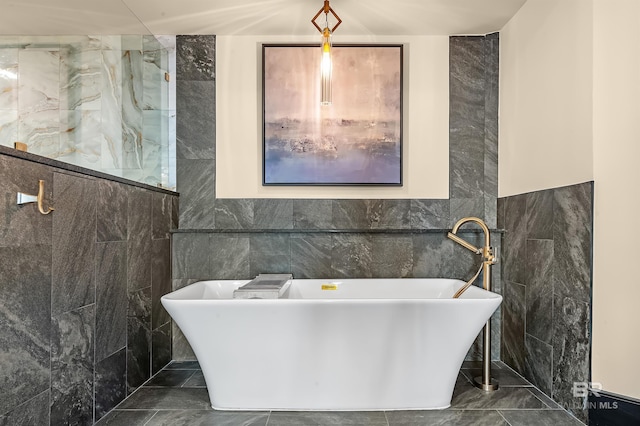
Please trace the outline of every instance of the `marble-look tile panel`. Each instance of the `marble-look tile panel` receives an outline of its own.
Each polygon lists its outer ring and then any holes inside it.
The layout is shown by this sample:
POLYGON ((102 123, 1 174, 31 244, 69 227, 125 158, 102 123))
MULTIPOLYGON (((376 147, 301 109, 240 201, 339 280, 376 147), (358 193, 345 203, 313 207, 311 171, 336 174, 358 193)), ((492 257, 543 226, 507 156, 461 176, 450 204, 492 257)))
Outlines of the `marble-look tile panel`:
POLYGON ((156 373, 166 366, 172 360, 171 351, 172 342, 171 337, 171 322, 168 322, 152 331, 152 358, 151 360, 152 374, 156 373))
MULTIPOLYGON (((248 199, 217 199, 215 202, 215 228, 228 229, 252 229, 254 220, 254 200, 248 199)), ((183 208, 183 203, 181 198, 181 211, 183 208)), ((181 227, 184 228, 186 227, 181 221, 181 227)))
POLYGON ((127 314, 127 305, 128 301, 127 288, 127 247, 126 242, 96 243, 96 319, 95 342, 96 348, 95 358, 98 362, 126 346, 127 314))
POLYGON ((122 69, 120 65, 121 56, 119 51, 113 50, 102 50, 102 92, 101 103, 102 123, 106 124, 103 128, 103 141, 101 162, 103 170, 117 170, 123 168, 123 135, 122 130, 123 126, 122 107, 122 84, 123 76, 122 69))
POLYGON ((143 156, 142 145, 142 108, 141 110, 143 92, 142 83, 142 55, 140 51, 132 50, 126 50, 122 52, 121 63, 123 76, 122 81, 122 154, 122 167, 125 169, 142 169, 143 165, 142 160, 143 156))
POLYGON ((505 202, 506 198, 502 197, 497 199, 497 229, 505 229, 505 202))
POLYGON ((524 374, 525 368, 525 330, 526 298, 525 300, 526 289, 524 285, 511 282, 504 280, 504 297, 502 305, 502 313, 503 317, 502 332, 503 338, 501 352, 503 361, 520 374, 524 374))
POLYGON ((170 235, 172 215, 172 200, 173 196, 167 194, 154 192, 152 195, 152 239, 170 239, 171 233, 170 235))
POLYGON ((20 247, 0 247, 0 297, 2 308, 0 312, 0 346, 2 350, 2 368, 0 368, 0 413, 5 413, 18 405, 48 389, 50 385, 50 352, 51 296, 50 290, 51 274, 50 246, 22 246, 20 247))
POLYGON ((265 426, 269 417, 269 412, 230 412, 206 410, 178 410, 174 411, 161 411, 146 424, 149 426, 174 425, 180 425, 203 426, 207 425, 226 426, 265 426))
POLYGON ((313 278, 329 278, 333 277, 333 272, 331 266, 332 240, 331 235, 319 234, 292 234, 290 239, 291 243, 291 272, 296 279, 313 278))
POLYGON ((172 196, 171 199, 171 228, 172 230, 180 228, 179 227, 179 212, 180 198, 177 196, 172 196))
POLYGON ((161 110, 168 104, 169 86, 169 82, 165 80, 165 73, 169 71, 166 58, 168 54, 167 50, 152 36, 143 36, 143 102, 142 107, 146 110, 161 110))
POLYGON ((368 200, 333 200, 332 213, 334 228, 339 229, 367 229, 370 227, 369 214, 369 204, 368 200))
POLYGON ((504 228, 507 232, 503 236, 503 279, 509 281, 521 284, 525 284, 526 280, 526 251, 527 225, 528 221, 526 217, 526 195, 519 195, 511 197, 504 198, 504 207, 505 213, 504 224, 504 228))
POLYGON ((332 200, 293 199, 293 220, 295 229, 329 229, 333 228, 332 204, 332 200))
POLYGON ((450 214, 450 204, 448 199, 444 200, 436 199, 413 199, 410 201, 411 205, 411 215, 410 222, 412 228, 422 229, 439 228, 444 229, 450 227, 450 222, 449 218, 450 214))
POLYGON ((215 35, 180 35, 176 37, 176 63, 177 79, 187 81, 215 81, 215 35))
POLYGON ((184 335, 180 329, 175 322, 172 322, 172 358, 177 361, 196 360, 196 357, 189 343, 184 335))
POLYGON ((288 234, 253 234, 250 238, 250 276, 254 277, 262 273, 291 273, 291 260, 290 237, 288 234))
POLYGON ((426 233, 412 235, 413 245, 413 265, 412 276, 415 278, 453 278, 455 275, 456 267, 453 253, 454 247, 444 234, 436 233, 426 233))
POLYGON ((257 229, 293 229, 293 199, 256 199, 253 203, 254 212, 253 215, 254 219, 253 223, 253 227, 257 229))
POLYGON ((95 419, 96 421, 103 417, 127 396, 126 381, 126 347, 121 349, 101 361, 95 363, 95 388, 94 392, 95 398, 95 419))
POLYGON ((143 50, 143 35, 121 35, 120 38, 120 49, 124 51, 130 50, 141 51, 143 50))
POLYGON ((172 273, 174 279, 190 278, 193 279, 209 279, 212 275, 212 258, 213 254, 210 244, 210 234, 201 233, 196 233, 192 234, 182 233, 173 234, 172 263, 173 261, 172 273))
POLYGON ((51 356, 51 424, 91 424, 93 420, 94 396, 93 392, 94 370, 95 304, 91 304, 75 310, 52 317, 51 356))
MULTIPOLYGON (((498 130, 499 102, 499 37, 492 38, 486 37, 483 42, 484 48, 485 73, 484 132, 485 151, 484 152, 484 193, 487 198, 495 200, 498 195, 498 130)), ((495 227, 495 221, 489 227, 495 227)))
POLYGON ((127 187, 119 183, 100 179, 97 184, 98 193, 97 204, 97 242, 112 241, 126 241, 128 233, 128 191, 127 187))
POLYGON ((152 193, 138 188, 131 188, 129 191, 128 204, 128 238, 127 243, 128 263, 127 267, 128 285, 129 292, 131 291, 151 286, 151 256, 149 256, 152 250, 152 193))
POLYGON ((510 426, 496 410, 458 410, 452 409, 450 410, 414 411, 390 411, 385 413, 387 417, 389 426, 447 426, 451 425, 462 426, 510 426))
POLYGON ((171 243, 169 239, 152 240, 151 262, 152 304, 152 324, 151 328, 155 329, 170 321, 172 319, 162 305, 160 300, 162 296, 171 292, 172 283, 171 266, 171 243))
POLYGON ((492 196, 484 196, 484 212, 483 219, 489 228, 493 229, 497 228, 497 199, 492 196))
POLYGON ((475 197, 477 198, 452 198, 450 201, 450 218, 449 227, 453 227, 457 221, 465 217, 477 217, 485 220, 485 198, 475 197))
POLYGON ((524 376, 547 395, 551 395, 552 389, 552 372, 553 348, 548 344, 526 333, 525 336, 525 361, 524 376))
POLYGON ((97 181, 59 173, 54 173, 53 193, 55 202, 55 211, 53 215, 52 244, 52 316, 80 307, 95 302, 95 251, 96 229, 97 181))
POLYGON ((18 120, 18 133, 17 140, 28 144, 28 151, 45 157, 54 158, 60 156, 60 113, 58 109, 46 110, 26 113, 19 111, 18 120))
POLYGON ((450 199, 482 197, 484 189, 484 162, 485 140, 484 132, 485 120, 485 75, 484 52, 484 37, 450 37, 449 59, 450 67, 449 76, 450 116, 449 121, 450 143, 450 199))
POLYGON ((216 140, 215 133, 216 126, 215 101, 215 81, 190 81, 178 80, 176 84, 177 93, 176 100, 176 112, 180 118, 176 124, 176 154, 178 159, 215 159, 215 144, 216 140))
POLYGON ((100 43, 90 37, 78 36, 73 38, 68 37, 61 43, 60 54, 60 108, 66 110, 99 110, 101 105, 101 90, 102 86, 101 73, 102 60, 100 49, 100 43))
POLYGON ((179 410, 184 409, 193 410, 211 410, 211 404, 207 390, 199 388, 177 388, 155 387, 142 387, 119 406, 119 409, 146 409, 179 410))
POLYGON ((127 384, 129 394, 151 377, 151 287, 129 293, 127 325, 127 384))
MULTIPOLYGON (((190 229, 205 229, 217 227, 228 227, 218 225, 214 212, 213 200, 215 199, 215 160, 185 160, 177 159, 177 191, 181 194, 180 201, 180 224, 181 228, 190 229)), ((221 200, 216 200, 215 207, 215 213, 218 214, 218 206, 221 200)))
POLYGON ((369 217, 370 227, 378 229, 408 229, 411 225, 411 201, 407 199, 384 199, 382 200, 370 200, 369 217))
POLYGON ((336 412, 326 411, 324 412, 272 412, 269 417, 268 424, 271 426, 288 426, 343 425, 356 425, 383 426, 387 425, 386 417, 384 412, 336 412))
POLYGON ((13 110, 0 110, 0 145, 12 147, 15 141, 19 141, 18 136, 18 113, 17 108, 13 110))
POLYGON ((334 234, 332 240, 331 263, 334 277, 339 278, 372 278, 372 244, 370 235, 364 234, 334 234))
POLYGON ((554 320, 553 311, 553 274, 554 242, 550 240, 527 240, 526 277, 526 332, 547 344, 551 344, 554 320))
POLYGON ((555 244, 554 249, 554 294, 562 294, 586 302, 591 300, 592 239, 593 211, 592 181, 583 184, 554 189, 553 239, 555 244))
POLYGON ((250 270, 250 237, 247 235, 220 235, 212 234, 210 238, 211 268, 210 279, 251 279, 250 270))
POLYGON ((550 396, 564 407, 568 407, 579 419, 586 422, 587 414, 586 405, 586 398, 580 399, 573 397, 572 387, 574 382, 588 382, 590 377, 591 323, 591 303, 564 296, 560 294, 554 294, 554 303, 553 350, 553 392, 550 396))
POLYGON ((0 415, 0 426, 31 425, 50 425, 50 411, 49 407, 50 399, 50 391, 48 388, 47 390, 23 403, 4 415, 0 415))
POLYGON ((12 247, 34 245, 52 245, 52 229, 53 215, 44 216, 40 214, 35 204, 29 204, 22 206, 18 206, 15 201, 17 192, 36 195, 38 193, 39 179, 45 180, 45 206, 51 205, 53 198, 53 174, 50 168, 42 165, 3 155, 0 155, 0 195, 4 201, 0 205, 0 247, 12 247))
POLYGON ((379 235, 371 235, 371 273, 373 277, 380 278, 406 278, 412 276, 413 268, 413 241, 411 236, 379 235))
POLYGON ((199 281, 198 279, 173 279, 172 282, 172 290, 174 291, 187 286, 188 285, 192 284, 199 281))
POLYGON ((19 48, 0 48, 0 111, 12 110, 17 111, 18 109, 18 82, 19 62, 18 60, 19 48))
POLYGON ((554 213, 554 189, 537 191, 526 194, 526 201, 527 237, 531 239, 553 239, 554 213))
POLYGON ((160 110, 146 110, 142 112, 141 159, 141 168, 127 169, 123 170, 123 177, 154 186, 160 183, 165 185, 168 180, 167 170, 168 164, 168 148, 167 144, 169 139, 169 112, 160 110))
POLYGON ((56 46, 55 50, 36 49, 32 50, 23 49, 19 51, 18 120, 18 140, 29 145, 29 151, 46 156, 57 156, 59 151, 59 77, 60 57, 56 46))

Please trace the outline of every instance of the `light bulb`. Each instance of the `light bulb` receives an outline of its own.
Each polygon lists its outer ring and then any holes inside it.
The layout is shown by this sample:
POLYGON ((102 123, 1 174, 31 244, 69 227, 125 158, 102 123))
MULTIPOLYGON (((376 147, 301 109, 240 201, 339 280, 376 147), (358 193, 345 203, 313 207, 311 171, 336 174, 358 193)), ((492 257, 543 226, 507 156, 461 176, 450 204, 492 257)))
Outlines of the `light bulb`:
POLYGON ((332 70, 331 47, 331 32, 327 26, 323 32, 321 54, 322 54, 321 61, 321 105, 332 105, 332 93, 331 80, 332 70))

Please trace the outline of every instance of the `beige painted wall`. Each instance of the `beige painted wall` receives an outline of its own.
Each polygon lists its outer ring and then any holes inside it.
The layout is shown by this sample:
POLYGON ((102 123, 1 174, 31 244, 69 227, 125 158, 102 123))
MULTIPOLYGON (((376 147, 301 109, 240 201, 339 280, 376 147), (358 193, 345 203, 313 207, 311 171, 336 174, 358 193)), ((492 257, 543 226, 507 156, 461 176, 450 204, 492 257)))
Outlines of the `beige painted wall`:
POLYGON ((310 38, 269 36, 218 36, 216 42, 216 63, 221 65, 216 69, 216 156, 216 195, 222 198, 449 198, 449 123, 448 36, 405 36, 401 37, 381 36, 340 38, 337 31, 333 42, 340 43, 404 43, 404 94, 403 187, 263 187, 261 175, 261 80, 261 43, 290 43, 319 42, 317 37, 310 38))
POLYGON ((499 146, 499 193, 501 197, 548 188, 585 182, 593 179, 592 138, 592 21, 591 0, 529 0, 500 32, 500 123, 499 146))
POLYGON ((640 283, 638 265, 638 245, 632 229, 640 213, 640 192, 637 188, 640 181, 640 103, 640 33, 640 2, 636 0, 594 0, 594 130, 593 135, 595 188, 593 342, 593 380, 602 383, 605 390, 640 399, 640 376, 637 365, 640 348, 640 306, 640 283))
POLYGON ((627 227, 640 211, 640 199, 634 186, 640 181, 640 105, 640 36, 637 31, 640 26, 640 2, 632 0, 529 0, 501 32, 501 109, 499 191, 501 197, 593 180, 595 184, 592 380, 602 384, 604 390, 640 399, 640 376, 637 372, 637 358, 640 351, 640 340, 637 326, 640 322, 640 287, 633 266, 637 264, 637 246, 627 227))

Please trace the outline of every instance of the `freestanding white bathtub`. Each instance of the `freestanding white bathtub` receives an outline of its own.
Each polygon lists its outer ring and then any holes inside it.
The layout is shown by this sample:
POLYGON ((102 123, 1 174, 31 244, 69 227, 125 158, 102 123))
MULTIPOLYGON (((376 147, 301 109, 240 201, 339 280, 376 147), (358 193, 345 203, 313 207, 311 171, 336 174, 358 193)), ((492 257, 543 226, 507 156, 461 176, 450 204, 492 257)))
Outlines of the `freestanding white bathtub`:
POLYGON ((459 370, 467 352, 475 338, 502 300, 500 295, 472 286, 458 299, 450 298, 465 282, 448 279, 360 279, 326 280, 294 279, 280 299, 232 299, 234 290, 249 281, 201 281, 163 296, 162 303, 181 329, 191 345, 203 371, 213 409, 225 410, 368 410, 441 409, 449 406, 459 370))

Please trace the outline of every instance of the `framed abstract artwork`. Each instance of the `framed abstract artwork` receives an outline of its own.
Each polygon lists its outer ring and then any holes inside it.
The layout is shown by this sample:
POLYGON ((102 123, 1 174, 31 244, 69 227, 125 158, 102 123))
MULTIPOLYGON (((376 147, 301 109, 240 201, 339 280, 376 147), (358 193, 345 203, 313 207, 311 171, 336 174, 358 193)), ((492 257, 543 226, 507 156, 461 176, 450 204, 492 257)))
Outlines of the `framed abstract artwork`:
POLYGON ((320 105, 320 48, 316 45, 266 45, 262 45, 263 185, 369 185, 402 186, 402 94, 403 54, 402 45, 333 45, 332 50, 332 105, 320 105))

